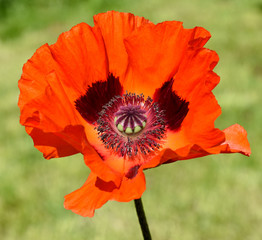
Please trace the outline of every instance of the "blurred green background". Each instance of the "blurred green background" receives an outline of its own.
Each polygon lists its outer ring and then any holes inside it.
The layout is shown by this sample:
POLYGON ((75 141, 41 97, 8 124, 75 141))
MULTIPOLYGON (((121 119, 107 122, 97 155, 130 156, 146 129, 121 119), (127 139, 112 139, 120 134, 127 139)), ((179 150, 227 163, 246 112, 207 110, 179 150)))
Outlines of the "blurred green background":
POLYGON ((43 159, 42 154, 35 149, 31 139, 19 124, 19 111, 17 103, 19 93, 17 82, 20 77, 22 66, 38 47, 47 42, 52 45, 60 33, 68 30, 74 25, 81 22, 92 24, 92 16, 102 11, 113 10, 130 12, 149 19, 155 23, 167 20, 182 20, 185 27, 191 28, 197 25, 208 29, 213 36, 206 46, 218 52, 221 60, 215 70, 221 77, 221 81, 214 91, 223 112, 216 122, 216 126, 222 129, 239 122, 247 130, 253 153, 249 159, 239 154, 213 156, 170 164, 146 171, 147 189, 143 196, 144 204, 153 239, 204 240, 262 240, 262 161, 260 152, 262 148, 262 108, 262 2, 258 0, 185 0, 181 1, 163 0, 154 0, 150 1, 140 0, 127 1, 105 0, 0 0, 0 154, 0 239, 8 240, 59 239, 67 240, 82 239, 100 240, 105 239, 142 239, 133 203, 109 202, 97 211, 94 218, 83 218, 63 208, 63 196, 80 187, 88 177, 89 169, 85 166, 81 155, 47 161, 43 159))

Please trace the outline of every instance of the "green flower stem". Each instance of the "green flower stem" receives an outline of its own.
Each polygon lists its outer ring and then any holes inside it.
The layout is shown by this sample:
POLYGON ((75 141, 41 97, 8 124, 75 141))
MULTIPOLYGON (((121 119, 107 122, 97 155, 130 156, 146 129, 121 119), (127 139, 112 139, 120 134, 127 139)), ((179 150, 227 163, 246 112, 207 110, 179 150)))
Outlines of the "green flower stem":
POLYGON ((151 236, 147 222, 144 210, 143 208, 142 199, 140 198, 141 199, 136 199, 134 200, 137 214, 139 221, 141 229, 143 234, 144 240, 150 240, 152 239, 151 236))

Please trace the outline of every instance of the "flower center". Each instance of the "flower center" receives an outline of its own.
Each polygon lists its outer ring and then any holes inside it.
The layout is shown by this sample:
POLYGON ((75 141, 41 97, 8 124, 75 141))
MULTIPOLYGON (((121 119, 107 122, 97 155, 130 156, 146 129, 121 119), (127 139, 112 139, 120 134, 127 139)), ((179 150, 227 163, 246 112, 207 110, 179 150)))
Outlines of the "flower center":
POLYGON ((161 139, 165 136, 166 124, 164 111, 160 110, 158 104, 148 97, 145 101, 143 94, 139 95, 128 93, 121 96, 115 96, 106 104, 102 107, 102 111, 99 113, 99 117, 96 123, 96 129, 101 140, 107 149, 110 149, 117 154, 123 157, 127 157, 131 158, 138 155, 144 156, 152 153, 161 147, 161 139))
POLYGON ((120 132, 123 132, 129 135, 133 135, 139 133, 144 127, 145 129, 147 117, 146 116, 146 110, 142 109, 140 105, 135 105, 129 104, 126 106, 120 106, 120 108, 115 114, 115 116, 114 121, 117 128, 120 132))

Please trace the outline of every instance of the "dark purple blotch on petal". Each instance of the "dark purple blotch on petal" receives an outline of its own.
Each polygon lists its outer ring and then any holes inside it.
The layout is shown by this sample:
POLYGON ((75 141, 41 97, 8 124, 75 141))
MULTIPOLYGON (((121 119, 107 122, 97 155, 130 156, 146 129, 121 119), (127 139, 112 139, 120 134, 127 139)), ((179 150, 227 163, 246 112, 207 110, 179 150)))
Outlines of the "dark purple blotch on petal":
POLYGON ((85 94, 79 98, 75 101, 75 106, 77 110, 86 121, 92 124, 96 121, 99 117, 98 113, 101 111, 103 106, 111 100, 114 96, 118 96, 123 94, 123 88, 120 82, 118 76, 117 78, 115 77, 111 74, 110 73, 106 81, 98 81, 89 86, 85 94))
POLYGON ((180 127, 189 110, 189 102, 186 101, 180 98, 172 88, 174 81, 172 78, 171 80, 167 81, 163 84, 161 88, 156 89, 156 90, 153 97, 154 102, 158 103, 161 110, 164 110, 168 129, 173 130, 178 130, 180 127))
POLYGON ((116 190, 116 186, 114 182, 112 181, 107 182, 98 177, 97 178, 95 183, 95 187, 96 187, 103 191, 108 192, 112 192, 115 188, 116 190))
POLYGON ((129 179, 132 179, 136 176, 141 165, 136 165, 132 167, 128 170, 128 171, 125 176, 129 179))

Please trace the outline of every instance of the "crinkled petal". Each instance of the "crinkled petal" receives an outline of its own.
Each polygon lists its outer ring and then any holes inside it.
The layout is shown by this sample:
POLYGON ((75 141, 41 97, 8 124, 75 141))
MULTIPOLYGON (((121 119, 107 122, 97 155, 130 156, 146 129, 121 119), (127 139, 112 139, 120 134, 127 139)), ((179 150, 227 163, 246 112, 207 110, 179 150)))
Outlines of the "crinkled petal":
POLYGON ((155 89, 160 88, 162 84, 172 78, 174 79, 173 90, 177 95, 189 103, 189 111, 182 124, 180 134, 175 133, 173 138, 180 142, 169 141, 165 147, 168 148, 170 144, 175 145, 179 148, 196 142, 205 147, 210 147, 224 141, 224 134, 218 129, 214 128, 214 122, 221 112, 220 108, 214 96, 211 91, 219 81, 219 77, 212 71, 218 61, 218 57, 215 52, 202 48, 210 37, 210 33, 202 28, 184 29, 181 22, 165 22, 157 25, 149 24, 142 27, 128 37, 125 42, 126 48, 130 58, 129 68, 126 85, 129 91, 142 92, 146 95, 153 95, 155 89))
POLYGON ((149 23, 149 21, 142 17, 135 16, 130 13, 124 13, 112 11, 107 12, 98 14, 94 16, 94 20, 95 26, 99 28, 103 37, 104 43, 106 50, 108 58, 109 68, 109 72, 116 76, 120 78, 121 82, 123 79, 129 63, 129 57, 126 51, 124 44, 124 39, 128 36, 134 31, 145 24, 149 23))
POLYGON ((68 31, 61 34, 56 43, 50 46, 50 48, 53 59, 59 66, 65 76, 63 79, 64 84, 71 90, 75 91, 75 95, 72 95, 72 99, 75 100, 86 92, 88 86, 92 83, 101 80, 106 80, 108 73, 108 68, 107 55, 105 51, 104 44, 101 34, 98 28, 92 27, 85 23, 80 23, 68 31))
POLYGON ((84 159, 85 163, 97 176, 106 181, 110 181, 110 180, 114 181, 118 187, 124 174, 124 159, 113 154, 104 146, 102 142, 98 137, 97 131, 95 130, 93 125, 86 123, 85 128, 86 135, 88 140, 92 145, 94 149, 88 149, 84 153, 84 159))
POLYGON ((105 158, 104 156, 99 155, 98 151, 92 150, 90 150, 85 153, 84 157, 85 163, 90 169, 90 170, 102 179, 106 181, 114 181, 118 187, 121 182, 121 180, 124 174, 124 161, 122 158, 114 157, 109 157, 105 158), (98 157, 101 156, 100 158, 98 157))
MULTIPOLYGON (((57 76, 54 72, 52 72, 45 76, 45 85, 46 83, 45 91, 34 98, 27 101, 23 98, 19 103, 21 108, 21 112, 20 123, 25 126, 28 133, 32 138, 36 148, 43 152, 45 158, 49 159, 55 157, 61 157, 66 156, 80 152, 82 152, 84 147, 91 147, 87 141, 85 134, 85 130, 82 125, 82 121, 79 117, 73 106, 70 102, 57 76)), ((21 88, 25 91, 24 86, 21 88)))
POLYGON ((185 53, 183 60, 180 63, 179 68, 174 78, 175 79, 173 87, 173 91, 174 89, 178 95, 187 100, 190 101, 195 98, 195 92, 201 91, 204 92, 209 92, 218 84, 220 79, 218 75, 213 72, 214 67, 218 64, 219 58, 216 52, 205 48, 198 49, 188 49, 185 53), (184 84, 186 80, 187 84, 184 84))
POLYGON ((184 58, 176 75, 173 87, 173 90, 183 99, 189 102, 189 111, 182 124, 181 130, 188 140, 189 143, 193 144, 197 143, 200 147, 211 147, 219 144, 224 141, 224 134, 221 130, 214 128, 214 122, 221 113, 221 109, 216 100, 215 97, 211 91, 219 81, 219 77, 212 71, 219 59, 216 53, 207 49, 200 49, 196 51, 188 51, 184 58), (186 80, 187 84, 184 84, 186 80))
POLYGON ((99 208, 109 200, 114 200, 122 202, 126 202, 135 199, 140 198, 143 193, 145 189, 145 178, 142 170, 135 178, 131 179, 123 178, 123 179, 119 188, 111 181, 107 182, 97 177, 95 174, 91 173, 88 178, 86 182, 82 187, 75 191, 65 196, 65 200, 64 204, 65 208, 71 210, 76 213, 85 217, 91 217, 94 215, 94 211, 99 208))
POLYGON ((181 22, 171 21, 173 22, 164 22, 156 25, 152 24, 148 24, 143 26, 126 38, 125 41, 126 50, 129 56, 129 67, 127 72, 125 85, 128 91, 142 93, 146 96, 153 96, 154 90, 161 87, 164 82, 170 80, 175 75, 179 68, 180 64, 184 57, 188 49, 194 49, 202 47, 210 37, 210 33, 204 29, 197 27, 193 29, 184 29, 181 22))
POLYGON ((92 172, 96 174, 97 176, 105 181, 113 181, 118 187, 125 176, 129 176, 130 179, 134 178, 138 174, 141 163, 140 160, 135 158, 130 160, 126 159, 115 154, 114 150, 107 149, 99 138, 98 139, 97 132, 91 124, 86 124, 85 128, 86 132, 86 136, 94 148, 95 149, 87 149, 83 152, 84 156, 85 164, 90 168, 92 172), (136 168, 137 171, 131 173, 130 171, 136 168))
POLYGON ((81 136, 86 133, 82 127, 81 134, 77 131, 70 133, 64 129, 72 129, 76 126, 84 126, 85 122, 76 110, 74 101, 85 92, 88 85, 97 80, 105 80, 108 75, 108 65, 102 37, 100 32, 96 27, 92 28, 86 24, 82 23, 74 27, 69 31, 62 34, 56 43, 50 46, 46 44, 39 48, 29 61, 24 65, 22 75, 19 81, 20 94, 18 103, 21 112, 20 123, 25 126, 35 142, 37 142, 36 146, 47 158, 56 157, 61 157, 83 151, 83 147, 91 148, 86 138, 81 136), (50 146, 46 146, 46 138, 50 138, 50 146), (75 141, 73 146, 69 147, 72 141, 70 139, 78 141, 77 145, 75 141), (68 150, 61 151, 62 146, 66 146, 68 150), (43 141, 43 146, 39 145, 43 141))
MULTIPOLYGON (((218 61, 218 57, 216 53, 207 49, 201 48, 203 49, 190 49, 186 52, 184 57, 174 78, 173 88, 172 89, 180 98, 189 103, 188 107, 189 109, 180 127, 179 131, 169 131, 167 134, 169 139, 163 147, 166 148, 177 149, 189 145, 193 145, 197 143, 200 147, 209 148, 220 144, 224 141, 225 137, 223 132, 214 126, 214 122, 221 113, 221 110, 214 95, 211 91, 219 81, 219 77, 212 71, 218 61)), ((166 96, 160 96, 164 98, 166 96)))
POLYGON ((241 125, 235 124, 222 131, 225 135, 225 141, 215 146, 208 148, 204 148, 198 145, 197 143, 192 145, 188 145, 184 147, 178 149, 174 148, 173 149, 169 148, 163 149, 160 153, 145 164, 143 166, 144 169, 151 168, 161 165, 161 164, 174 162, 180 160, 184 160, 189 159, 206 156, 211 154, 228 153, 240 153, 247 156, 251 154, 250 146, 247 138, 247 134, 245 130, 241 125))
POLYGON ((101 179, 97 180, 97 177, 95 174, 91 173, 88 178, 86 182, 82 187, 75 191, 65 196, 64 208, 72 210, 75 213, 85 217, 93 217, 95 209, 99 208, 104 204, 111 198, 113 189, 115 188, 114 184, 111 182, 107 183, 102 181, 101 179), (99 185, 103 185, 103 190, 102 190, 98 187, 96 187, 96 182, 98 181, 99 185), (101 180, 102 182, 104 184, 101 184, 101 180))
POLYGON ((44 157, 47 159, 62 157, 69 156, 83 151, 83 148, 90 148, 85 136, 83 126, 78 125, 76 126, 69 126, 62 130, 58 132, 43 132, 43 130, 36 128, 26 127, 27 132, 32 138, 34 142, 34 146, 41 152, 42 152, 44 157))
POLYGON ((87 23, 82 23, 77 25, 70 30, 60 35, 56 43, 50 46, 46 44, 40 47, 24 66, 22 75, 19 84, 20 92, 21 92, 19 101, 21 105, 30 99, 32 99, 44 92, 47 84, 44 77, 51 72, 55 72, 59 78, 66 92, 69 99, 73 102, 86 91, 87 87, 93 82, 106 79, 108 75, 108 63, 103 41, 101 34, 97 27, 90 27, 87 23))
POLYGON ((235 124, 225 129, 224 131, 226 138, 226 140, 224 144, 225 145, 227 146, 226 150, 222 152, 229 153, 239 152, 245 155, 250 156, 251 152, 250 145, 247 138, 247 133, 245 129, 241 126, 239 124, 235 124))
POLYGON ((139 199, 142 195, 146 188, 146 183, 144 174, 141 169, 135 177, 131 179, 125 177, 123 180, 123 181, 120 188, 116 191, 114 191, 114 196, 113 194, 112 200, 114 200, 122 202, 127 202, 135 199, 139 199))
POLYGON ((21 124, 27 126, 32 127, 36 127, 45 131, 55 131, 63 129, 66 125, 76 125, 81 123, 81 121, 73 105, 69 100, 65 91, 62 85, 57 76, 53 71, 44 77, 46 86, 43 92, 34 98, 30 99, 23 104, 23 107, 21 107, 21 115, 20 120, 21 124))

